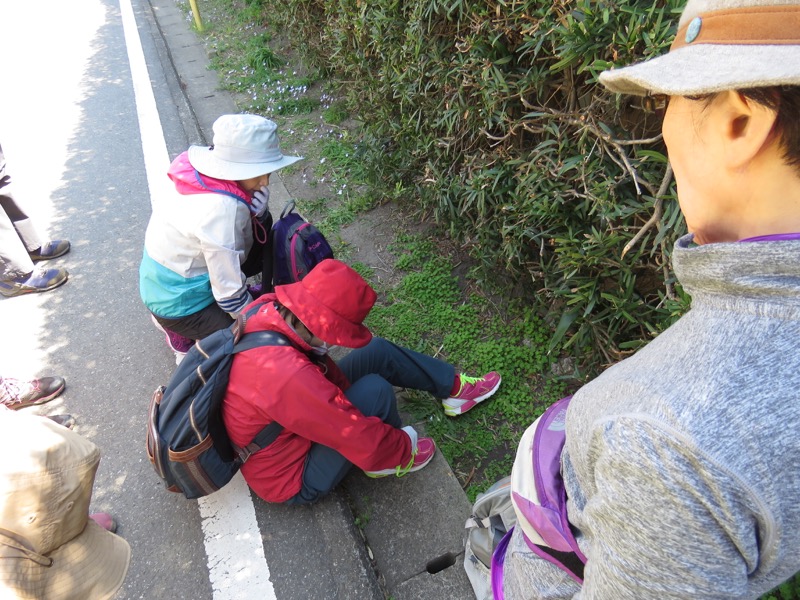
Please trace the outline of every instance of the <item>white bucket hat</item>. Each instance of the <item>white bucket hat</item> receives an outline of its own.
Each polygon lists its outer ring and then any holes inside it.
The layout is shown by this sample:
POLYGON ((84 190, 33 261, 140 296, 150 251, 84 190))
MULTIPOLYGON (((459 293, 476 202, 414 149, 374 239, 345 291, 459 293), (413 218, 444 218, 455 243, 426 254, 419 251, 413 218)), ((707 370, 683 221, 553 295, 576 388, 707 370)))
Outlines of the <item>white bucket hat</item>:
POLYGON ((280 150, 276 123, 258 115, 243 114, 221 115, 213 124, 213 145, 209 147, 203 146, 191 146, 188 151, 189 162, 200 173, 221 180, 239 181, 271 173, 299 161, 302 157, 283 155, 280 150))
POLYGON ((6 458, 0 462, 0 597, 58 600, 109 599, 120 589, 127 572, 131 555, 130 546, 124 539, 105 530, 88 517, 93 484, 100 457, 99 449, 90 441, 45 417, 0 409, 0 454, 6 458))
POLYGON ((687 96, 712 93, 727 90, 786 85, 800 85, 800 0, 688 0, 679 22, 675 39, 668 54, 634 65, 601 73, 599 81, 614 92, 637 95, 656 94, 687 96))

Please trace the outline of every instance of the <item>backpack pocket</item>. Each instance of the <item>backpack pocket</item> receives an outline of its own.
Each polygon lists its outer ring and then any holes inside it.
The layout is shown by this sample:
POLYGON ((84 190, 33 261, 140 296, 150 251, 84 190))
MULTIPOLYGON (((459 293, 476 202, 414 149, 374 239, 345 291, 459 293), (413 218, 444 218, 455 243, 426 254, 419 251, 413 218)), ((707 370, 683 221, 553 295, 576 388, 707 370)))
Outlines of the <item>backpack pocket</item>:
POLYGON ((567 498, 561 471, 561 455, 565 441, 565 419, 571 395, 551 405, 525 432, 519 444, 511 475, 511 498, 517 517, 517 523, 529 548, 539 556, 564 570, 578 582, 582 582, 585 559, 572 532, 567 515, 567 498))
POLYGON ((148 425, 146 443, 148 458, 153 465, 157 473, 162 479, 166 479, 166 474, 163 465, 160 447, 158 429, 158 410, 165 390, 165 386, 160 386, 155 390, 150 403, 148 413, 148 425))
POLYGON ((168 449, 168 457, 171 477, 177 482, 179 488, 183 490, 188 499, 194 498, 210 494, 216 491, 228 482, 239 469, 238 463, 225 463, 218 460, 210 460, 208 451, 215 445, 210 434, 205 436, 201 442, 189 448, 182 450, 168 449))

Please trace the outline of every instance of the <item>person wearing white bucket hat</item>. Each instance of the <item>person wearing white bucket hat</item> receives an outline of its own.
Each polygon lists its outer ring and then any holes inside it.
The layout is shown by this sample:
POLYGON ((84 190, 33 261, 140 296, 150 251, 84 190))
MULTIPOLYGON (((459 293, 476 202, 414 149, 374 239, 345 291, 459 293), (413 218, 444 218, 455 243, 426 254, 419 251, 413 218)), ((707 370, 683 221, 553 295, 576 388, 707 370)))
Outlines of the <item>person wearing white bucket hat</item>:
POLYGON ((566 412, 564 446, 560 459, 569 523, 585 560, 582 581, 543 559, 526 538, 525 527, 542 525, 523 521, 493 558, 494 597, 512 600, 583 598, 622 599, 757 599, 800 571, 800 442, 800 156, 800 0, 688 0, 669 54, 634 65, 601 73, 600 82, 615 92, 651 97, 654 104, 664 106, 663 136, 676 181, 678 200, 690 233, 678 240, 672 256, 675 273, 692 300, 692 309, 638 353, 614 366, 576 392, 566 412))
MULTIPOLYGON (((267 175, 301 160, 301 157, 283 155, 280 150, 276 124, 272 121, 256 115, 241 114, 243 115, 223 115, 214 124, 214 144, 210 146, 191 146, 188 151, 189 162, 200 172, 211 177, 224 180, 243 181, 267 175)), ((255 191, 260 188, 255 188, 250 191, 255 191)))
POLYGON ((113 597, 122 586, 131 559, 131 550, 127 541, 104 528, 88 515, 95 474, 100 460, 100 451, 94 443, 47 418, 3 409, 0 413, 0 446, 6 459, 0 463, 0 598, 35 600, 105 600, 113 597))
POLYGON ((234 318, 253 298, 245 280, 264 269, 264 251, 271 222, 268 206, 270 174, 302 159, 281 153, 276 123, 261 116, 248 114, 233 114, 220 116, 213 125, 213 146, 192 146, 173 161, 168 172, 176 191, 167 197, 153 199, 153 212, 146 232, 143 257, 140 267, 140 295, 157 325, 166 335, 178 361, 195 341, 231 324, 234 318))

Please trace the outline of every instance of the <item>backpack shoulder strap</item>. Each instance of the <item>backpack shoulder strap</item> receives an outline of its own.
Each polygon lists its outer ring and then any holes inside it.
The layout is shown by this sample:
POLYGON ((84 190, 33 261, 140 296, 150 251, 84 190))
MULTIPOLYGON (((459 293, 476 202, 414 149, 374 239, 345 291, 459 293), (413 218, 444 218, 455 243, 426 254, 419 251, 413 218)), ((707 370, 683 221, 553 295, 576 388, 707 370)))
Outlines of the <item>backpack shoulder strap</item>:
MULTIPOLYGON (((268 330, 263 330, 245 334, 233 348, 232 353, 237 353, 264 346, 288 346, 292 344, 287 337, 280 333, 268 330)), ((275 441, 284 428, 277 421, 273 421, 259 432, 248 445, 242 448, 234 447, 243 464, 251 455, 275 441)))
POLYGON ((262 249, 262 289, 264 293, 270 293, 274 292, 274 251, 273 228, 273 218, 270 212, 267 210, 268 220, 264 225, 268 233, 267 240, 262 249))
POLYGON ((288 338, 279 332, 268 330, 262 330, 245 334, 233 348, 232 353, 237 353, 249 350, 257 347, 266 346, 287 346, 292 344, 288 338))
POLYGON ((284 207, 280 215, 280 218, 283 218, 294 210, 295 206, 295 201, 293 200, 289 200, 284 207))

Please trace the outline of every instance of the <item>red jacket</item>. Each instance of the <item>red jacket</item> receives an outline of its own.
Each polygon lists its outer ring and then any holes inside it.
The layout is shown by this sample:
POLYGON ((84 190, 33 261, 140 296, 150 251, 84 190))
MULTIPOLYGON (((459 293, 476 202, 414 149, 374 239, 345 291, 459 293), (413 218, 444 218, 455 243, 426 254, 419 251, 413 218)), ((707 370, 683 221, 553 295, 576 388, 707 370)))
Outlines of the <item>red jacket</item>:
POLYGON ((348 401, 344 392, 350 385, 345 376, 332 360, 326 357, 322 366, 309 356, 310 347, 288 326, 277 310, 277 297, 272 293, 258 299, 245 309, 261 304, 259 311, 247 320, 245 331, 274 330, 286 335, 294 346, 268 346, 253 349, 234 357, 223 407, 223 419, 233 443, 239 446, 247 445, 263 427, 275 420, 285 428, 272 444, 251 456, 241 469, 249 486, 264 500, 277 503, 286 501, 300 492, 305 458, 314 442, 333 448, 362 470, 379 470, 407 464, 411 458, 411 442, 406 433, 384 423, 377 417, 366 417, 348 401))

